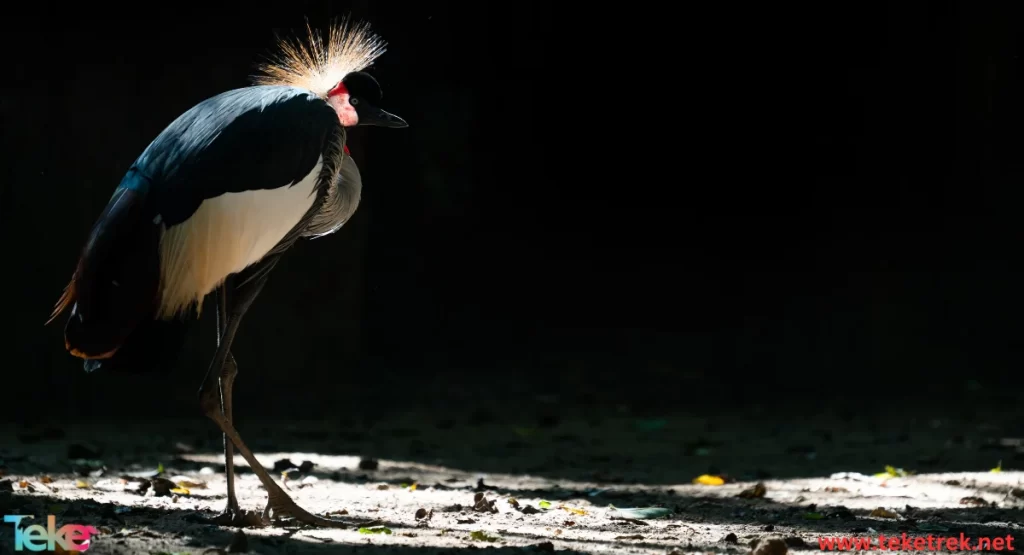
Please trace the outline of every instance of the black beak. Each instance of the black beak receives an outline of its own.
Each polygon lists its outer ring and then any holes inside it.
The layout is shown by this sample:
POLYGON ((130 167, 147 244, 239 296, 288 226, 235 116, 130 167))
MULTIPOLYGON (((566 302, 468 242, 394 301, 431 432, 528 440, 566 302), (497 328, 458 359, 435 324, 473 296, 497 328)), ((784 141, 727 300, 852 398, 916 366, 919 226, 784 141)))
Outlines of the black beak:
POLYGON ((363 102, 359 106, 357 110, 359 120, 357 125, 362 126, 375 126, 389 128, 405 128, 409 126, 402 118, 363 102))

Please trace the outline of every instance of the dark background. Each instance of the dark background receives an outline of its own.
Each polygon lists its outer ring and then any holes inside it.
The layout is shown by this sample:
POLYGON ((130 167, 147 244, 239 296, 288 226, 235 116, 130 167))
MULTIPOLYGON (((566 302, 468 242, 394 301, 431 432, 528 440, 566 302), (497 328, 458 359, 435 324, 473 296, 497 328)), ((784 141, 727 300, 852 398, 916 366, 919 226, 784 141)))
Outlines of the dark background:
POLYGON ((384 107, 411 122, 409 130, 359 129, 349 143, 364 173, 364 200, 353 220, 333 237, 301 243, 278 269, 243 325, 235 350, 241 369, 236 412, 285 417, 356 411, 359 403, 439 394, 556 395, 574 404, 686 407, 784 394, 839 404, 890 403, 917 394, 948 404, 970 385, 1011 392, 1021 381, 1020 185, 1022 181, 1022 21, 1014 3, 944 2, 772 6, 622 5, 574 10, 542 3, 291 2, 272 6, 244 3, 83 13, 28 11, 8 22, 0 103, 4 158, 0 178, 0 222, 5 290, 1 413, 18 418, 198 415, 194 396, 214 344, 209 333, 197 335, 177 373, 159 376, 89 376, 62 348, 61 323, 42 326, 69 277, 88 230, 133 159, 176 115, 209 96, 246 84, 256 62, 273 47, 274 32, 302 31, 306 16, 315 27, 352 9, 390 43, 372 71, 384 86, 384 107))

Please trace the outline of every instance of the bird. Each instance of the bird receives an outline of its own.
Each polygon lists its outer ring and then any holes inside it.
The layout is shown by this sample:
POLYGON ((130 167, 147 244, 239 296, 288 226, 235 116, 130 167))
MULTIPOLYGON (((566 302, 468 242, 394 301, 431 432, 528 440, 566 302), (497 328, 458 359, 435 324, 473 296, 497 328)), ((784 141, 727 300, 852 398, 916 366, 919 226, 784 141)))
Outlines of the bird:
POLYGON ((340 527, 350 523, 313 515, 294 502, 260 465, 237 432, 232 419, 232 387, 239 368, 230 350, 240 322, 281 258, 298 240, 331 236, 348 221, 359 205, 363 181, 346 142, 348 129, 358 126, 408 128, 407 121, 380 108, 382 93, 379 81, 365 70, 386 51, 387 44, 364 23, 346 18, 329 26, 326 39, 307 23, 307 40, 278 38, 277 52, 260 65, 250 84, 204 99, 171 122, 132 163, 90 231, 69 282, 46 323, 68 312, 64 333, 65 350, 83 361, 86 372, 139 370, 174 363, 184 343, 186 328, 200 317, 204 300, 212 297, 216 315, 216 349, 199 390, 199 407, 223 432, 228 503, 211 522, 234 526, 262 526, 285 514, 308 525, 340 527), (263 513, 241 510, 235 491, 233 457, 235 448, 248 463, 269 494, 263 513))

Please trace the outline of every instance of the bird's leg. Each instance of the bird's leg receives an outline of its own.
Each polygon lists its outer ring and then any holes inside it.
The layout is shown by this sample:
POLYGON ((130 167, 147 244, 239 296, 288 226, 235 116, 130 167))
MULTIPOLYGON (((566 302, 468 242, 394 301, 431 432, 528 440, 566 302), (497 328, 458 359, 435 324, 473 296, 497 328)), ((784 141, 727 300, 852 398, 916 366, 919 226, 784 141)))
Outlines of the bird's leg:
MULTIPOLYGON (((227 501, 225 509, 210 521, 215 524, 240 526, 261 524, 259 515, 253 512, 241 510, 237 500, 234 484, 234 467, 233 462, 234 446, 226 434, 223 434, 223 446, 225 457, 225 468, 227 487, 227 501)), ((232 389, 234 380, 237 375, 237 363, 229 351, 224 364, 220 371, 220 382, 219 387, 221 411, 227 421, 233 424, 232 405, 232 389)), ((229 281, 227 281, 215 291, 215 309, 217 333, 216 344, 220 347, 227 326, 228 310, 228 297, 229 281)))
MULTIPOLYGON (((230 349, 242 317, 249 307, 265 281, 264 277, 246 284, 245 289, 238 289, 219 345, 200 389, 200 403, 205 415, 216 424, 248 463, 268 493, 268 502, 263 514, 262 524, 268 524, 271 517, 281 514, 290 514, 294 519, 306 524, 324 527, 348 527, 352 523, 318 517, 299 507, 271 477, 244 443, 222 408, 222 399, 217 386, 221 373, 230 355, 230 349)), ((230 388, 224 392, 225 398, 230 388)))

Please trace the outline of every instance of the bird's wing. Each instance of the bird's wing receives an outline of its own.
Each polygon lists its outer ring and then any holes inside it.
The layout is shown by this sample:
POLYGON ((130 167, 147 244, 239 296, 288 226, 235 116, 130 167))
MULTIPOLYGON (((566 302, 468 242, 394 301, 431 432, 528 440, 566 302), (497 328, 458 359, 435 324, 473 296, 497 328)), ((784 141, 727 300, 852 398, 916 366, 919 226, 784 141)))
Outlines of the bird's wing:
POLYGON ((308 176, 323 156, 323 165, 311 209, 279 245, 294 242, 321 205, 337 168, 329 167, 337 162, 346 136, 333 109, 310 92, 288 87, 254 87, 226 92, 197 105, 174 121, 147 148, 125 176, 105 210, 95 224, 80 257, 78 266, 50 321, 72 306, 72 315, 64 332, 67 349, 78 357, 93 359, 112 357, 140 322, 152 317, 159 302, 159 227, 184 222, 204 200, 232 192, 287 187, 308 176))
POLYGON ((169 125, 140 156, 132 167, 147 178, 152 188, 154 205, 164 224, 171 226, 186 220, 204 200, 227 193, 286 187, 299 182, 308 176, 328 147, 344 139, 344 131, 333 108, 310 92, 291 87, 261 86, 228 91, 198 104, 169 125))

